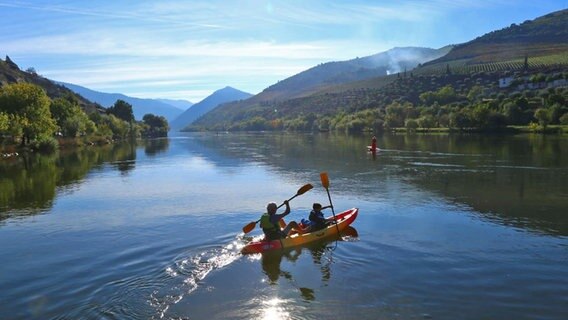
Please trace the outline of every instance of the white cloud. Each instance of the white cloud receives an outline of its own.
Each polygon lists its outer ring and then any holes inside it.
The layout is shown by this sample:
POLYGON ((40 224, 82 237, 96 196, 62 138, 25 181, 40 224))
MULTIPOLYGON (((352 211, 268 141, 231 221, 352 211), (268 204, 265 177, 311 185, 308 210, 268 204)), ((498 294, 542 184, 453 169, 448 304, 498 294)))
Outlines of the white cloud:
POLYGON ((199 1, 133 1, 126 4, 120 1, 99 1, 96 6, 83 1, 0 1, 0 37, 1 49, 12 57, 24 57, 24 61, 44 75, 59 80, 86 86, 94 89, 113 88, 148 95, 173 94, 165 97, 178 97, 182 94, 204 92, 207 85, 211 92, 226 85, 232 85, 240 89, 257 92, 277 81, 324 62, 344 60, 374 54, 397 46, 428 45, 439 30, 434 30, 438 22, 461 8, 475 9, 496 4, 487 2, 470 0, 398 1, 368 1, 356 0, 348 2, 316 0, 310 1, 199 1), (180 95, 173 95, 179 89, 180 95))

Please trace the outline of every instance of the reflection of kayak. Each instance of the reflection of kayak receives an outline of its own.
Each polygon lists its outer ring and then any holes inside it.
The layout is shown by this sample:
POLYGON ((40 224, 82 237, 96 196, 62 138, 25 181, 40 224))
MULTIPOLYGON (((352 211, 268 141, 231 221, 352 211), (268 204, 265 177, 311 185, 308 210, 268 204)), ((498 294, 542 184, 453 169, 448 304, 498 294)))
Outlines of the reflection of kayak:
POLYGON ((345 229, 356 219, 358 212, 358 208, 353 208, 338 214, 335 217, 338 224, 329 224, 326 228, 313 232, 300 235, 301 234, 294 234, 286 238, 278 240, 266 241, 262 240, 258 241, 254 241, 244 246, 241 252, 245 254, 254 253, 260 253, 280 249, 285 249, 309 243, 332 236, 336 235, 340 232, 345 229))

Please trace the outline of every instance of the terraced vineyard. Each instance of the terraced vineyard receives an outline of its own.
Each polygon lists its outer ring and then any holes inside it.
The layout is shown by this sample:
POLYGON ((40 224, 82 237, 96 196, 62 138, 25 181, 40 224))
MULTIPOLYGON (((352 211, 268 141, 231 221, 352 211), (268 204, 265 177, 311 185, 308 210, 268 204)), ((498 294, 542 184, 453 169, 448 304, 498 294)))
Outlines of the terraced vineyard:
MULTIPOLYGON (((450 61, 446 63, 440 63, 433 65, 428 65, 416 68, 412 72, 418 75, 431 74, 441 74, 449 72, 455 74, 467 74, 475 72, 489 72, 510 70, 512 71, 524 69, 524 59, 518 59, 500 62, 482 63, 477 63, 471 64, 470 59, 463 59, 461 60, 450 61)), ((527 62, 529 69, 532 69, 555 66, 564 66, 568 65, 568 53, 562 53, 560 54, 556 54, 537 57, 529 57, 527 62)))

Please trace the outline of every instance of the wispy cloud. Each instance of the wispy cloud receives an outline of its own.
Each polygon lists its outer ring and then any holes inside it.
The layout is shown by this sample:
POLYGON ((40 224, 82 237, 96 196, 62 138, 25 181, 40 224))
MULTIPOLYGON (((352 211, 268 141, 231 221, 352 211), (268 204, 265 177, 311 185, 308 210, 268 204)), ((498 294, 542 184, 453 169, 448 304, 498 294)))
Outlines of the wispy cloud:
POLYGON ((227 85, 255 93, 278 81, 323 62, 343 60, 374 54, 398 46, 420 45, 433 47, 466 41, 503 24, 523 21, 540 11, 563 6, 553 1, 542 1, 536 4, 528 0, 504 0, 490 1, 458 0, 344 1, 322 0, 303 1, 297 0, 275 1, 257 0, 241 1, 205 0, 128 1, 102 0, 92 3, 76 0, 55 1, 39 0, 0 0, 0 53, 8 54, 24 67, 32 66, 45 76, 89 87, 144 96, 182 98, 185 93, 195 102, 207 94, 227 85), (510 21, 507 15, 512 12, 523 13, 520 21, 510 21))
MULTIPOLYGON (((98 18, 113 19, 118 19, 117 21, 122 19, 146 22, 166 23, 191 27, 212 28, 221 28, 221 26, 209 23, 201 23, 197 21, 200 19, 178 19, 174 18, 170 15, 160 15, 155 11, 143 10, 139 11, 133 10, 118 10, 111 8, 107 10, 69 6, 64 6, 53 4, 40 5, 32 2, 0 2, 0 7, 25 9, 51 12, 81 16, 89 16, 98 18)), ((129 9, 127 8, 118 8, 121 9, 129 9)))

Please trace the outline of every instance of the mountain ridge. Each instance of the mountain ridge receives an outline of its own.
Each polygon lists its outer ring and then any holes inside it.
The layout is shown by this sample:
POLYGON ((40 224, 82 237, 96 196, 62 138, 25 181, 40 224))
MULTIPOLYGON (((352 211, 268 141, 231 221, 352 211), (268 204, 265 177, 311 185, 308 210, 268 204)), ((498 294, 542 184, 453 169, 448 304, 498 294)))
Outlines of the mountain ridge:
MULTIPOLYGON (((271 90, 275 85, 265 89, 262 93, 243 102, 223 105, 202 117, 195 124, 193 128, 199 130, 205 128, 222 129, 233 128, 237 130, 253 128, 281 128, 284 121, 290 126, 303 127, 302 121, 311 122, 323 113, 343 112, 347 114, 371 108, 385 108, 379 101, 387 101, 391 103, 398 98, 405 96, 404 89, 416 101, 422 92, 417 88, 405 87, 407 83, 412 83, 413 74, 429 81, 438 82, 440 77, 447 78, 455 72, 463 77, 459 81, 462 88, 472 75, 480 81, 486 81, 499 75, 493 71, 507 72, 510 77, 515 71, 538 70, 550 71, 568 64, 568 10, 561 10, 523 23, 519 26, 513 23, 510 27, 491 32, 459 45, 451 46, 448 54, 404 72, 326 87, 309 95, 279 100, 261 99, 261 95, 271 90), (530 55, 523 65, 522 58, 527 56, 526 48, 531 48, 530 55), (510 61, 513 57, 521 61, 510 61), (490 73, 486 78, 482 75, 490 73), (470 69, 469 64, 475 67, 470 69), (296 119, 298 123, 292 123, 296 119)), ((432 90, 440 90, 435 86, 430 86, 423 82, 425 88, 432 90)), ((499 87, 495 81, 494 87, 499 87)))
MULTIPOLYGON (((380 53, 364 57, 347 60, 323 63, 292 76, 268 87, 258 94, 244 101, 223 104, 213 112, 227 112, 236 117, 236 113, 245 113, 250 109, 259 109, 264 105, 279 101, 284 101, 301 98, 306 98, 319 91, 334 85, 341 85, 355 81, 362 81, 368 79, 377 78, 377 74, 382 75, 378 78, 387 76, 391 72, 393 73, 414 67, 430 59, 443 55, 450 50, 452 46, 446 46, 437 49, 418 47, 396 47, 380 53)), ((203 118, 216 117, 206 114, 203 118)))
POLYGON ((183 113, 183 110, 161 101, 157 99, 147 99, 127 96, 121 93, 108 93, 97 91, 81 86, 74 84, 62 82, 56 82, 77 93, 93 102, 97 103, 106 108, 110 107, 118 100, 122 100, 127 102, 132 105, 134 115, 137 120, 141 120, 145 114, 152 114, 165 117, 170 122, 178 116, 183 113))
POLYGON ((486 63, 535 57, 549 55, 553 52, 564 52, 568 50, 568 8, 548 14, 531 20, 527 20, 518 25, 514 23, 507 27, 489 32, 470 41, 454 46, 447 55, 423 64, 426 66, 458 60, 467 60, 465 64, 486 63))
POLYGON ((228 86, 224 87, 224 88, 217 90, 201 101, 193 105, 187 110, 181 114, 170 123, 170 128, 176 131, 182 129, 203 115, 214 109, 220 105, 228 102, 250 98, 253 95, 228 86))
POLYGON ((264 89, 253 101, 280 100, 284 97, 288 99, 299 97, 312 93, 319 87, 331 84, 340 84, 382 76, 402 71, 405 69, 411 69, 422 63, 442 56, 450 50, 447 46, 437 49, 421 47, 397 47, 373 55, 342 61, 335 61, 323 63, 308 69, 278 82, 264 89))

